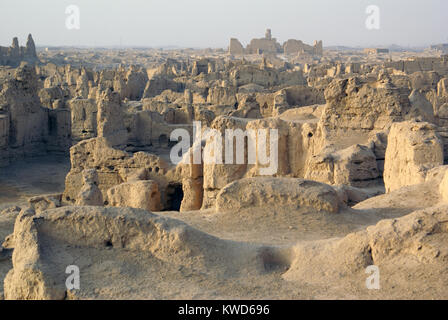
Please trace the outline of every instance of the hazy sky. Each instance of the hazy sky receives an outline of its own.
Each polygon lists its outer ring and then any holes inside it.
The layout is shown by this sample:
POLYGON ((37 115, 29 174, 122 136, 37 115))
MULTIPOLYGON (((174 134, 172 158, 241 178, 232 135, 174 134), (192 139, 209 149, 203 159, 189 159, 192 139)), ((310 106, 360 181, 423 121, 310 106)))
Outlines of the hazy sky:
POLYGON ((266 28, 271 28, 273 36, 281 42, 291 38, 300 39, 310 44, 315 40, 324 40, 324 46, 333 45, 363 46, 395 44, 417 46, 448 42, 448 0, 220 0, 34 0, 0 0, 0 45, 9 46, 14 36, 18 36, 21 44, 25 43, 27 34, 32 33, 37 45, 68 45, 107 46, 117 45, 130 46, 160 46, 175 45, 183 47, 227 47, 230 37, 236 37, 245 45, 253 38, 263 37, 266 28), (80 8, 80 30, 68 30, 65 25, 66 17, 65 8, 72 3, 80 8), (368 5, 377 5, 380 9, 380 30, 369 30, 364 26, 368 15, 365 11, 368 5))

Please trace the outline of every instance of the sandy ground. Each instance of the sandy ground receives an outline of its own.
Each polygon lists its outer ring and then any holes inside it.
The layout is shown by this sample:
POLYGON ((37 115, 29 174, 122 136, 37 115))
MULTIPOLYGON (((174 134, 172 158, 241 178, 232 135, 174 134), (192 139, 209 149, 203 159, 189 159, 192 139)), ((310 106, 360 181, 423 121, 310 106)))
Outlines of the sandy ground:
POLYGON ((38 157, 21 160, 7 167, 0 167, 0 210, 13 205, 20 205, 26 203, 28 198, 36 195, 61 192, 64 190, 64 185, 65 177, 70 168, 70 162, 69 158, 60 156, 46 156, 44 157, 38 157))

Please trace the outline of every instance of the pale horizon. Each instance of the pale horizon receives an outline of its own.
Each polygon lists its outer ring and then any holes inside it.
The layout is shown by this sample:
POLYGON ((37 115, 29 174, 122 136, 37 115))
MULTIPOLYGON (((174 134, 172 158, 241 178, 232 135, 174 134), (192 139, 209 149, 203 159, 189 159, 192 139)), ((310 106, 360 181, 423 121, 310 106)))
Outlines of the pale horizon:
POLYGON ((407 1, 406 5, 385 0, 368 1, 362 0, 333 1, 329 0, 302 1, 280 0, 247 0, 243 2, 234 0, 223 2, 200 0, 183 1, 177 0, 166 1, 116 0, 112 5, 105 0, 91 1, 18 0, 0 2, 0 46, 10 46, 13 37, 18 37, 20 45, 25 45, 27 36, 31 32, 37 47, 56 46, 79 47, 140 47, 227 48, 230 38, 238 38, 244 47, 254 38, 262 38, 266 28, 272 29, 272 35, 281 43, 289 39, 298 39, 310 44, 317 40, 322 40, 325 47, 335 46, 361 47, 398 45, 404 47, 421 47, 448 42, 448 37, 445 32, 448 28, 448 20, 445 15, 448 10, 448 2, 441 0, 420 1, 416 0, 407 1), (65 8, 69 5, 77 5, 80 9, 81 28, 77 30, 68 30, 65 26, 66 15, 65 8), (364 26, 367 15, 365 10, 370 4, 380 7, 381 26, 379 30, 369 30, 364 26))

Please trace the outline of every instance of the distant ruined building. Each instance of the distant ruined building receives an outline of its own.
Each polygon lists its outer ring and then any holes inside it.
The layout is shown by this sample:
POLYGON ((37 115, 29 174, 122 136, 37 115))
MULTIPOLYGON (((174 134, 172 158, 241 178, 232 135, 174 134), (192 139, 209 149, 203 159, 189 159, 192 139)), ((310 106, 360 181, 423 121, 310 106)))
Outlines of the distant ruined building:
POLYGON ((5 65, 15 67, 19 66, 22 61, 25 61, 30 63, 34 63, 38 62, 35 45, 34 41, 30 33, 27 40, 26 46, 24 47, 19 46, 18 38, 16 37, 13 38, 12 45, 9 47, 4 47, 0 46, 0 65, 5 65))
POLYGON ((249 45, 245 49, 237 38, 230 38, 229 54, 233 55, 256 54, 261 54, 265 53, 270 54, 280 54, 295 55, 302 54, 317 55, 321 56, 323 53, 323 46, 322 41, 315 41, 313 46, 308 45, 299 40, 291 39, 287 41, 282 45, 278 43, 276 38, 272 38, 271 29, 267 29, 266 32, 265 37, 260 39, 252 39, 249 45))
POLYGON ((389 49, 385 48, 365 48, 364 51, 365 54, 370 55, 384 54, 388 54, 389 53, 389 49))
POLYGON ((442 54, 447 54, 448 52, 448 43, 444 43, 446 44, 439 44, 430 46, 430 48, 428 49, 438 51, 442 54))

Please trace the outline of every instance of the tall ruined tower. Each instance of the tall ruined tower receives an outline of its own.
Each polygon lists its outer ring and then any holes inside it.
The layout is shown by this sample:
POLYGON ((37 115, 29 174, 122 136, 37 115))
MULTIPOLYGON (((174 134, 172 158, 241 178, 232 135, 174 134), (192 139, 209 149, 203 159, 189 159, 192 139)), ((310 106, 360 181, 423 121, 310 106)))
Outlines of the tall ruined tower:
POLYGON ((265 39, 270 40, 272 40, 272 36, 271 29, 267 29, 265 35, 265 39))
POLYGON ((28 36, 27 42, 25 47, 19 46, 19 42, 17 37, 13 37, 12 45, 9 47, 0 47, 0 65, 7 65, 15 67, 18 67, 22 61, 26 61, 33 64, 39 62, 36 51, 35 43, 30 33, 28 36))
POLYGON ((34 41, 31 34, 29 34, 28 37, 25 49, 25 57, 33 58, 37 58, 36 50, 34 41))
POLYGON ((10 48, 11 55, 14 56, 19 56, 20 54, 20 48, 19 44, 18 39, 19 38, 15 37, 14 36, 12 44, 10 48))

